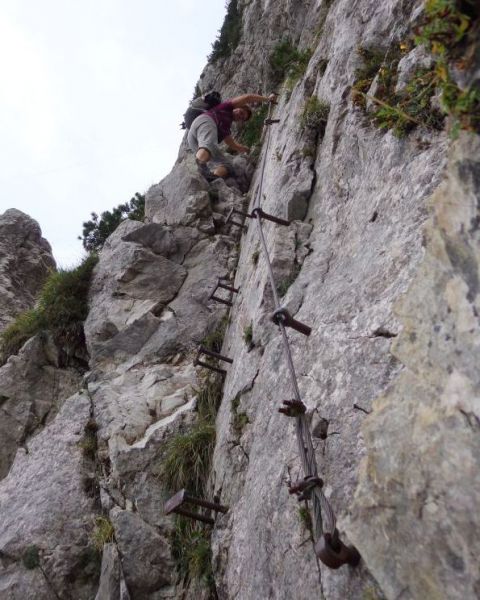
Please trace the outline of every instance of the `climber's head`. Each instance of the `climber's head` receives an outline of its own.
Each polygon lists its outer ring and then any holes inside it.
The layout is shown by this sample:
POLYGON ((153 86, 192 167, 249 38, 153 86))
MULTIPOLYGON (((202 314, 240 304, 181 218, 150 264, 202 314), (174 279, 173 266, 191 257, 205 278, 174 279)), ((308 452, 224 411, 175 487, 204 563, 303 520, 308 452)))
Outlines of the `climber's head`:
POLYGON ((233 117, 234 121, 247 121, 251 118, 252 112, 250 108, 246 106, 239 108, 235 108, 233 111, 233 117))

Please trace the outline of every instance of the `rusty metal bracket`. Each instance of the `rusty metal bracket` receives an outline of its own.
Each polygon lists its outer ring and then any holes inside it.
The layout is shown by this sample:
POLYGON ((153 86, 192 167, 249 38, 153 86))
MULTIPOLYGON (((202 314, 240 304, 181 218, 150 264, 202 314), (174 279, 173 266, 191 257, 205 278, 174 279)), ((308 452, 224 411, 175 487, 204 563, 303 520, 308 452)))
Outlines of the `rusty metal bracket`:
POLYGON ((269 118, 265 119, 264 124, 268 126, 269 125, 277 123, 281 122, 280 121, 280 119, 276 119, 269 118))
POLYGON ((233 359, 212 351, 202 345, 199 348, 197 357, 198 356, 202 354, 204 354, 213 358, 227 362, 231 364, 233 363, 233 359))
MULTIPOLYGON (((226 218, 225 219, 225 224, 231 223, 236 224, 236 222, 231 221, 232 215, 237 214, 245 218, 245 217, 249 217, 251 216, 247 213, 243 211, 241 211, 233 207, 232 207, 228 213, 226 218)), ((243 223, 242 226, 244 226, 243 223)))
POLYGON ((294 319, 290 314, 286 308, 281 307, 274 311, 272 316, 272 320, 276 325, 282 324, 286 327, 289 327, 307 336, 311 335, 311 328, 308 326, 294 319))
POLYGON ((224 376, 227 374, 227 371, 214 365, 208 363, 204 361, 200 360, 200 355, 204 354, 213 358, 227 362, 231 364, 233 360, 227 357, 207 349, 202 344, 199 348, 193 364, 197 366, 203 367, 214 371, 224 376))
POLYGON ((216 286, 209 297, 210 299, 228 306, 230 307, 233 306, 232 297, 232 293, 238 293, 239 289, 227 284, 222 282, 225 281, 229 282, 230 280, 226 278, 219 278, 216 286), (226 290, 230 293, 230 298, 226 299, 215 295, 216 291, 220 288, 226 290))
POLYGON ((285 220, 267 213, 261 208, 257 207, 257 208, 253 209, 251 213, 252 218, 256 218, 258 219, 262 218, 273 222, 280 225, 286 226, 290 226, 290 221, 285 220))
POLYGON ((164 511, 166 515, 173 513, 178 514, 213 525, 214 523, 214 519, 203 514, 193 512, 187 509, 181 507, 185 504, 191 504, 218 512, 225 513, 228 511, 228 507, 222 505, 217 502, 212 502, 197 498, 191 495, 184 489, 182 489, 165 503, 164 507, 164 511))
POLYGON ((282 407, 278 409, 278 412, 285 415, 289 417, 297 417, 303 414, 305 414, 306 410, 306 405, 302 402, 293 398, 292 400, 284 400, 282 407))
POLYGON ((309 496, 312 489, 318 486, 318 487, 322 488, 324 484, 323 480, 319 477, 312 476, 308 476, 303 479, 295 481, 290 483, 288 487, 289 494, 295 494, 299 495, 299 496, 299 500, 305 500, 309 496), (300 496, 306 495, 306 497, 300 497, 300 496))
POLYGON ((197 357, 194 362, 194 366, 198 366, 206 368, 214 371, 222 375, 222 376, 226 376, 227 372, 226 370, 215 366, 200 360, 197 357))
POLYGON ((338 530, 336 528, 333 534, 325 533, 319 538, 315 544, 315 552, 318 558, 327 566, 333 569, 337 569, 346 564, 353 566, 357 566, 361 559, 360 555, 354 546, 346 546, 339 538, 338 530))
POLYGON ((240 290, 240 288, 236 288, 232 286, 230 286, 224 283, 222 283, 222 279, 224 278, 219 278, 217 286, 217 288, 220 288, 225 289, 233 293, 238 293, 240 290))

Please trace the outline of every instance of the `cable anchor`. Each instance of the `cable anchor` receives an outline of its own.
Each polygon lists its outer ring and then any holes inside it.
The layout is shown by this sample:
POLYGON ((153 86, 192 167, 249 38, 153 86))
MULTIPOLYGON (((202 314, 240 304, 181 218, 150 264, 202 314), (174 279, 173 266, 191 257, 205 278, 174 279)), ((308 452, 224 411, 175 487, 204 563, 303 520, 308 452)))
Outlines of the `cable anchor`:
POLYGON ((318 477, 314 476, 308 476, 303 479, 293 482, 292 481, 288 487, 289 494, 296 494, 298 501, 302 501, 307 500, 310 498, 312 490, 317 486, 321 488, 323 487, 324 483, 322 479, 318 477))
POLYGON ((280 225, 288 226, 290 225, 290 221, 285 220, 265 212, 262 208, 258 207, 253 209, 251 213, 252 218, 258 218, 258 219, 262 218, 273 222, 280 225))
POLYGON ((307 336, 311 334, 312 329, 308 326, 294 319, 285 307, 280 307, 274 311, 271 319, 275 324, 279 325, 281 324, 286 327, 289 327, 307 336))
POLYGON ((319 538, 315 544, 315 552, 318 558, 327 566, 333 569, 337 569, 343 565, 348 564, 353 567, 358 565, 361 559, 360 555, 354 546, 347 546, 340 540, 338 530, 335 528, 333 535, 329 533, 325 533, 319 538))
POLYGON ((286 416, 291 417, 298 417, 306 413, 307 408, 305 404, 299 400, 294 399, 290 400, 283 400, 283 406, 278 409, 278 412, 286 416))
POLYGON ((214 519, 203 514, 193 512, 181 507, 186 503, 201 507, 218 512, 225 513, 228 511, 228 507, 222 505, 217 502, 212 502, 197 498, 191 495, 184 489, 182 489, 165 503, 164 507, 164 511, 166 515, 173 513, 179 514, 187 517, 213 525, 214 523, 214 519))

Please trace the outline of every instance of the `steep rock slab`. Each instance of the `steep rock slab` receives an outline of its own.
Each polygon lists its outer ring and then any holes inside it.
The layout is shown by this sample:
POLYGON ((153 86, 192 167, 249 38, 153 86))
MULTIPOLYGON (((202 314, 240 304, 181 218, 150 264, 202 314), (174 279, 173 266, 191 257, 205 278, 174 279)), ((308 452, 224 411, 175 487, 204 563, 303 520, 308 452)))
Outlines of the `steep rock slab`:
POLYGON ((11 356, 5 365, 0 368, 0 480, 7 475, 19 446, 26 444, 30 436, 52 421, 64 401, 80 388, 81 376, 72 369, 58 369, 58 350, 52 340, 45 334, 39 334, 27 342, 17 356, 11 356))
POLYGON ((0 332, 18 314, 32 307, 39 292, 50 270, 56 267, 49 243, 42 237, 41 230, 37 222, 27 215, 16 209, 9 209, 0 215, 0 332))
POLYGON ((367 419, 363 429, 367 450, 348 528, 370 567, 389 598, 434 598, 451 600, 476 597, 480 594, 479 547, 480 449, 480 382, 477 357, 480 328, 478 316, 480 308, 479 289, 480 238, 478 228, 478 206, 480 199, 480 144, 477 137, 464 135, 452 150, 447 180, 432 197, 434 214, 425 227, 425 257, 406 295, 395 308, 403 329, 392 350, 406 368, 386 394, 375 401, 373 414, 367 419))
MULTIPOLYGON (((123 241, 123 236, 138 235, 133 239, 142 241, 137 232, 143 228, 139 222, 125 221, 108 240, 100 256, 99 264, 95 271, 90 294, 92 308, 85 324, 85 330, 88 348, 94 361, 106 357, 114 358, 117 362, 137 353, 160 324, 160 319, 155 315, 161 315, 166 304, 173 299, 182 285, 187 273, 183 266, 143 246, 139 242, 123 241)), ((175 251, 173 239, 166 249, 168 255, 170 250, 175 251)), ((146 238, 150 242, 150 231, 146 238)))
POLYGON ((0 589, 4 598, 28 600, 51 600, 59 597, 91 600, 95 593, 95 572, 98 567, 96 554, 91 550, 89 536, 93 530, 94 500, 86 495, 83 487, 87 466, 79 444, 83 438, 85 426, 90 417, 91 403, 85 395, 77 394, 67 400, 55 420, 28 444, 28 451, 19 451, 9 474, 0 484, 0 589))
MULTIPOLYGON (((393 45, 404 23, 406 29, 412 6, 397 2, 375 3, 364 1, 354 7, 346 2, 333 3, 305 76, 289 95, 281 95, 275 115, 281 122, 272 127, 270 151, 265 163, 264 210, 281 217, 291 214, 304 215, 296 191, 307 206, 306 220, 314 227, 306 242, 292 236, 293 224, 288 229, 265 222, 264 231, 280 279, 295 265, 300 268, 281 300, 299 320, 313 327, 309 339, 289 331, 302 396, 312 414, 312 425, 320 435, 324 423, 328 439, 315 439, 320 474, 326 481, 325 491, 339 518, 339 527, 345 538, 344 523, 357 485, 358 469, 364 450, 361 426, 374 398, 384 391, 402 368, 388 350, 399 329, 392 306, 408 286, 422 257, 422 226, 428 215, 426 201, 440 181, 448 142, 442 134, 421 133, 402 140, 369 126, 348 96, 359 62, 357 45, 393 45), (331 105, 327 125, 312 147, 300 124, 305 103, 311 94, 331 105), (319 70, 319 58, 330 60, 326 69, 319 70), (297 242, 304 246, 303 262, 299 261, 297 242)), ((226 379, 224 400, 217 420, 218 432, 214 463, 214 486, 231 510, 218 520, 214 535, 214 559, 217 586, 222 597, 252 598, 319 597, 338 600, 382 596, 364 561, 358 569, 343 568, 335 572, 321 566, 321 583, 307 535, 297 514, 297 503, 287 494, 286 481, 301 474, 293 425, 276 410, 292 393, 280 336, 269 320, 273 304, 263 257, 253 260, 259 245, 254 222, 244 240, 235 284, 242 289, 232 313, 223 352, 235 360, 226 379), (242 339, 246 328, 253 322, 253 349, 242 339)), ((296 12, 294 3, 268 3, 268 9, 244 35, 256 37, 267 20, 273 31, 284 15, 296 12)), ((233 56, 221 71, 233 77, 227 85, 233 85, 248 73, 250 81, 258 81, 258 66, 233 56)), ((254 2, 247 5, 245 15, 265 8, 265 3, 254 2)), ((322 2, 309 5, 312 16, 322 2)), ((252 189, 259 184, 257 172, 252 189)))
POLYGON ((211 218, 211 205, 208 191, 209 187, 206 181, 198 172, 193 155, 188 153, 176 164, 170 173, 158 184, 151 187, 148 191, 146 196, 145 213, 146 219, 155 223, 184 225, 196 227, 205 232, 213 232, 213 224, 211 218))

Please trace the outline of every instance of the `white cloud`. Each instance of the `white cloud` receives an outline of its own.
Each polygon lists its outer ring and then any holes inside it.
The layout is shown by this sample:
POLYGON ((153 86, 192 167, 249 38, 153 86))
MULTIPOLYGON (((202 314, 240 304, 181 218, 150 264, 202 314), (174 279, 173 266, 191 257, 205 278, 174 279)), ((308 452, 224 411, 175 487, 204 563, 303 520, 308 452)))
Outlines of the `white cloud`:
POLYGON ((101 212, 129 199, 137 191, 142 192, 166 175, 174 164, 182 134, 178 126, 224 16, 224 0, 212 0, 202 3, 192 0, 180 0, 176 3, 160 3, 156 0, 56 0, 0 0, 0 190, 0 212, 14 206, 37 219, 59 262, 65 265, 82 252, 76 237, 92 211, 101 212))

